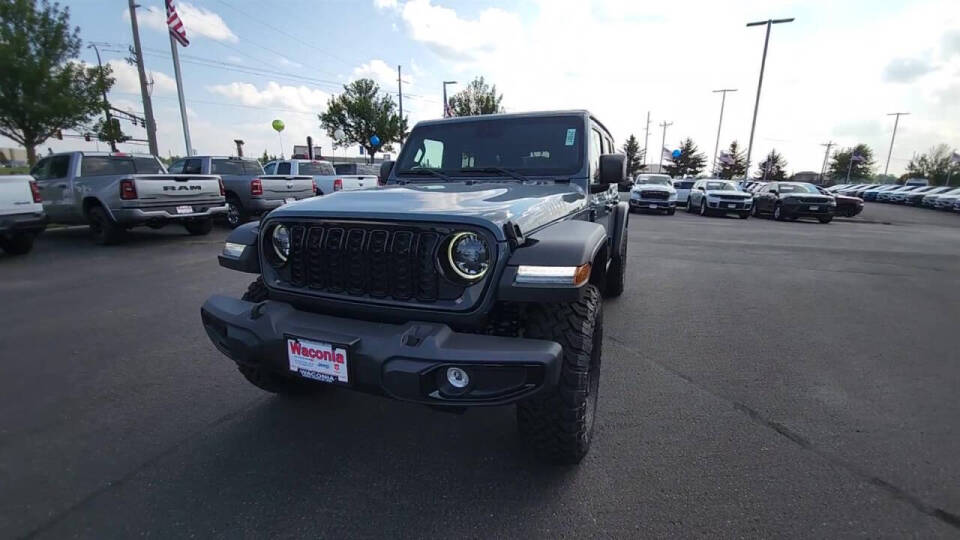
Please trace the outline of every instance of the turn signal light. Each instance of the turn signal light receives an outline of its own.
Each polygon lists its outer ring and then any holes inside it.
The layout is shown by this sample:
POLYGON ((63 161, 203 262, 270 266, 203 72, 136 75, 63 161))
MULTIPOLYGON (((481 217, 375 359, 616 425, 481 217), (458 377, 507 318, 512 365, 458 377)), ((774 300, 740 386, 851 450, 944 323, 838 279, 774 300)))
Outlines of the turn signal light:
POLYGON ((256 196, 263 195, 263 189, 261 180, 258 178, 254 178, 256 179, 251 180, 250 189, 250 194, 256 196))
POLYGON ((123 179, 120 183, 120 194, 122 200, 128 200, 137 199, 138 197, 135 184, 133 180, 129 179, 123 179))
POLYGON ((42 203, 42 198, 37 184, 35 181, 31 180, 29 183, 34 203, 42 203))
POLYGON ((342 179, 338 178, 334 180, 333 189, 333 191, 340 191, 344 188, 343 187, 342 179))

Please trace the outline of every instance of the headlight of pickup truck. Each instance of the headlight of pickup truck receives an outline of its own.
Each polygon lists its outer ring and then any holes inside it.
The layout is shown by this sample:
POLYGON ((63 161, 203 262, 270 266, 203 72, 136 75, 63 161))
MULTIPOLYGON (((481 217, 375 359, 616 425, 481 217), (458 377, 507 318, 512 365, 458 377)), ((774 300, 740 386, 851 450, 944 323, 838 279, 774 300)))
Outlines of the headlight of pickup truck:
POLYGON ((475 281, 483 277, 489 268, 490 254, 486 241, 477 234, 470 232, 460 232, 454 234, 448 242, 446 253, 450 270, 460 278, 467 281, 475 281))
POLYGON ((281 264, 285 263, 290 253, 290 238, 289 229, 284 225, 281 224, 274 227, 271 233, 271 241, 274 251, 278 258, 281 264))

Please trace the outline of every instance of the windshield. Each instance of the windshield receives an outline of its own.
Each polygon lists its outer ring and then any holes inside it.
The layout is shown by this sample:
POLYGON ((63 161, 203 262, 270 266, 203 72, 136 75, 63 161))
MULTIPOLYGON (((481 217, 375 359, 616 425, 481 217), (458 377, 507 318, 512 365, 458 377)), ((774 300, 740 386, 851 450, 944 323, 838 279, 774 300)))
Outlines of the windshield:
POLYGON ((298 173, 303 175, 324 176, 332 176, 337 174, 337 173, 333 165, 327 162, 299 162, 298 169, 298 173))
POLYGON ((720 181, 710 181, 705 183, 705 189, 709 191, 737 191, 736 186, 732 182, 720 181))
POLYGON ((670 177, 666 175, 638 175, 636 182, 639 184, 647 184, 671 186, 673 185, 672 181, 670 177))
POLYGON ((503 168, 527 175, 568 175, 576 173, 582 169, 583 118, 576 116, 535 117, 454 122, 422 126, 414 130, 401 155, 397 174, 415 174, 418 169, 432 169, 451 176, 477 174, 463 169, 503 168))
POLYGON ((166 173, 161 163, 156 159, 152 157, 106 156, 82 156, 80 177, 113 175, 134 174, 162 174, 166 173))
POLYGON ((780 194, 791 193, 819 193, 816 187, 810 184, 803 183, 791 184, 783 183, 785 184, 780 184, 780 194))

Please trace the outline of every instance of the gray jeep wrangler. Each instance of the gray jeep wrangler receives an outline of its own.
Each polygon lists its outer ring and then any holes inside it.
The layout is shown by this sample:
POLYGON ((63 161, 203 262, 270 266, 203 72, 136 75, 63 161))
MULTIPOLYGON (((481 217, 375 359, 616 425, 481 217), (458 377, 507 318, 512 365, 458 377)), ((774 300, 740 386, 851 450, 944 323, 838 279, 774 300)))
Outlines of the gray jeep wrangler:
POLYGON ((625 157, 613 152, 613 139, 605 127, 585 110, 455 118, 420 122, 411 132, 396 161, 381 166, 382 188, 343 192, 288 204, 232 232, 219 259, 223 267, 259 275, 240 299, 215 294, 201 308, 203 325, 214 345, 237 364, 241 373, 253 384, 272 393, 303 393, 338 386, 455 411, 470 407, 516 404, 519 428, 539 457, 552 463, 578 463, 588 452, 592 437, 600 377, 603 321, 602 296, 618 296, 624 289, 629 207, 618 198, 618 184, 625 180, 625 157))

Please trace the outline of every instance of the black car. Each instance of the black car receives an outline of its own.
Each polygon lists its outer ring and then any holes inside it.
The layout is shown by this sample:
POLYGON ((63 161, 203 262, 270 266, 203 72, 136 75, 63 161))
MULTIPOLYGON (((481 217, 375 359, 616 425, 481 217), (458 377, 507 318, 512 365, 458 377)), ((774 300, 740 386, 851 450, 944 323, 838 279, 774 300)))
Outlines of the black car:
POLYGON ((229 236, 219 263, 224 267, 259 275, 241 298, 213 295, 201 307, 203 326, 216 347, 235 362, 249 382, 271 393, 313 392, 332 385, 455 411, 468 407, 516 404, 519 428, 540 457, 550 462, 578 463, 588 451, 592 438, 601 365, 603 296, 619 296, 623 290, 627 251, 628 204, 619 201, 618 184, 626 180, 626 156, 617 153, 610 132, 586 110, 463 117, 419 122, 410 133, 396 162, 385 162, 381 168, 382 188, 342 192, 292 203, 271 212, 260 222, 241 226, 229 236))
POLYGON ((816 186, 808 183, 796 182, 771 182, 761 188, 754 196, 753 216, 769 215, 778 220, 795 220, 799 218, 817 218, 822 224, 830 223, 833 219, 836 206, 835 198, 830 195, 824 195, 819 192, 816 186))
POLYGON ((836 205, 834 212, 834 216, 853 217, 861 213, 864 207, 864 202, 862 198, 852 196, 837 194, 832 194, 824 188, 819 186, 815 186, 820 193, 834 198, 836 205))

